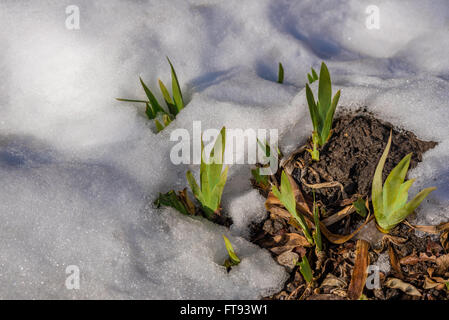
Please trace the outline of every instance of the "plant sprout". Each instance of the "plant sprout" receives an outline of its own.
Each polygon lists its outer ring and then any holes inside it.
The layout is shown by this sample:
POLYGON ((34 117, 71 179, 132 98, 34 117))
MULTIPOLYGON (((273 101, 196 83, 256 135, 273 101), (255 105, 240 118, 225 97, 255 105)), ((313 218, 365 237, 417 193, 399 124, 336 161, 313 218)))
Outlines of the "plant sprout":
MULTIPOLYGON (((321 66, 318 89, 318 99, 316 102, 313 93, 308 84, 306 84, 306 95, 310 114, 314 129, 312 137, 313 150, 308 150, 311 154, 313 160, 319 161, 319 152, 318 148, 323 146, 327 142, 331 135, 331 132, 333 119, 340 95, 340 89, 332 99, 331 81, 328 69, 324 61, 321 66)), ((309 81, 315 79, 316 71, 311 73, 315 75, 309 77, 309 81)))
POLYGON ((411 157, 411 153, 405 156, 399 163, 390 173, 382 187, 382 172, 390 149, 392 137, 391 131, 390 136, 386 147, 376 168, 372 184, 372 200, 375 218, 380 231, 387 233, 398 224, 404 220, 412 213, 427 196, 431 192, 437 188, 433 187, 427 188, 418 193, 411 201, 407 203, 408 199, 408 191, 416 179, 411 179, 404 182, 409 166, 411 157))
POLYGON ((148 100, 138 100, 117 98, 118 101, 141 103, 145 103, 146 107, 145 112, 149 120, 154 120, 155 122, 157 132, 159 132, 169 125, 173 119, 175 119, 177 114, 184 108, 184 103, 178 79, 174 68, 169 58, 167 57, 171 70, 173 99, 170 95, 166 87, 162 81, 158 80, 159 87, 168 108, 168 112, 163 108, 161 106, 152 92, 140 77, 140 82, 148 100), (159 115, 161 119, 157 119, 159 115), (162 120, 162 123, 159 121, 162 120))
POLYGON ((278 83, 282 84, 284 80, 284 69, 282 63, 279 63, 278 76, 278 83))
POLYGON ((319 79, 317 74, 315 70, 312 67, 311 69, 311 73, 310 73, 307 75, 309 83, 311 84, 317 80, 319 79))
POLYGON ((187 195, 187 188, 177 194, 172 190, 165 194, 159 193, 159 196, 154 203, 158 208, 163 205, 164 206, 168 206, 173 208, 185 215, 194 215, 196 210, 194 205, 187 195))
POLYGON ((281 176, 281 191, 274 185, 272 187, 272 191, 275 197, 277 197, 279 200, 295 219, 299 225, 302 229, 305 236, 309 243, 313 244, 314 242, 306 222, 302 214, 297 212, 296 207, 296 201, 295 196, 293 192, 291 184, 284 170, 281 176))
POLYGON ((204 145, 201 140, 201 152, 200 183, 199 187, 192 174, 189 170, 186 175, 188 182, 195 197, 201 204, 206 217, 210 219, 214 217, 214 215, 219 213, 222 193, 227 179, 228 166, 223 171, 223 166, 225 143, 225 127, 223 127, 218 136, 207 163, 206 164, 204 153, 204 145))
MULTIPOLYGON (((263 188, 264 189, 268 188, 270 184, 269 181, 269 176, 265 174, 261 174, 261 168, 257 167, 259 168, 253 169, 252 168, 251 173, 257 185, 263 188)), ((272 152, 272 148, 269 144, 268 142, 262 143, 258 138, 257 141, 260 148, 264 151, 265 157, 270 160, 269 161, 271 164, 273 158, 276 157, 278 158, 282 156, 281 152, 280 152, 279 148, 276 148, 276 153, 272 152)))
POLYGON ((298 267, 299 265, 300 271, 305 281, 309 284, 313 281, 313 273, 308 260, 306 256, 304 255, 301 262, 298 261, 297 263, 298 267))
POLYGON ((241 261, 236 254, 231 243, 228 238, 224 235, 223 236, 224 240, 227 252, 228 252, 229 258, 224 262, 224 266, 227 268, 238 265, 241 261))

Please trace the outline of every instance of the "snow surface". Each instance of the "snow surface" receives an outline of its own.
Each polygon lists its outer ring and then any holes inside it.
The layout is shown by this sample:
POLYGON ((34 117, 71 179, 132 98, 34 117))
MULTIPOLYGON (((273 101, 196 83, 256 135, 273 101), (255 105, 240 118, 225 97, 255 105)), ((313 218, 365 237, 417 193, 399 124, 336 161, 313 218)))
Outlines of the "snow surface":
POLYGON ((420 208, 417 217, 419 223, 437 223, 449 219, 449 68, 449 23, 449 5, 447 1, 382 1, 378 0, 308 1, 267 0, 225 1, 207 0, 185 1, 21 1, 3 0, 0 4, 0 260, 0 298, 129 298, 230 299, 257 298, 281 289, 287 273, 265 251, 247 241, 249 222, 263 219, 263 199, 249 185, 249 166, 233 165, 223 198, 223 206, 236 222, 230 231, 201 219, 186 218, 170 209, 157 210, 151 205, 158 192, 186 188, 185 173, 188 167, 198 173, 198 166, 174 165, 169 160, 171 132, 178 127, 192 130, 192 121, 202 121, 202 128, 278 128, 281 136, 281 148, 287 153, 303 142, 312 130, 304 93, 305 76, 311 66, 318 68, 322 59, 327 62, 336 88, 342 88, 341 105, 355 108, 365 105, 382 118, 416 133, 419 138, 439 141, 439 146, 424 155, 424 160, 410 175, 418 179, 411 193, 427 186, 439 187, 420 208), (158 78, 170 82, 166 55, 170 56, 179 76, 188 105, 165 131, 155 136, 143 114, 132 105, 115 101, 115 97, 144 97, 138 82, 139 74, 154 89, 158 78), (228 274, 221 265, 226 256, 221 234, 227 234, 243 261, 228 274), (65 8, 73 4, 79 6, 81 13, 81 30, 67 30, 65 8), (80 290, 68 290, 65 286, 67 265, 78 265, 81 275, 80 290), (380 10, 380 30, 368 30, 365 25, 367 5, 377 5, 380 10), (284 63, 285 85, 276 84, 278 61, 284 63))

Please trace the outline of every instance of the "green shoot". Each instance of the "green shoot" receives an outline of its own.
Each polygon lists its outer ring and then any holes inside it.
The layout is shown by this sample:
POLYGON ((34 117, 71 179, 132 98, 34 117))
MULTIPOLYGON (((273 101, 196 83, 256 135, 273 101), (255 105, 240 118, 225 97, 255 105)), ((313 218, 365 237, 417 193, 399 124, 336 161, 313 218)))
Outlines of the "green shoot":
POLYGON ((184 191, 180 192, 178 196, 173 190, 172 190, 165 194, 159 193, 159 196, 154 203, 159 209, 162 206, 168 206, 173 208, 185 215, 195 215, 195 208, 193 204, 190 200, 187 195, 186 188, 184 191))
POLYGON ((321 251, 323 250, 322 243, 322 239, 321 235, 320 226, 319 209, 316 203, 315 196, 315 192, 313 192, 313 209, 314 219, 315 229, 313 233, 313 237, 316 245, 317 251, 321 251))
POLYGON ((284 69, 282 63, 279 63, 278 76, 278 83, 282 84, 284 80, 284 69))
POLYGON ((365 218, 367 214, 367 210, 366 207, 365 202, 362 198, 358 198, 353 204, 354 207, 356 211, 361 217, 365 218))
POLYGON ((236 254, 231 243, 227 237, 223 235, 224 240, 225 244, 229 257, 224 263, 224 266, 227 268, 238 265, 241 261, 236 254))
POLYGON ((172 85, 173 99, 170 95, 166 87, 162 81, 158 80, 159 87, 168 108, 168 112, 160 105, 153 93, 140 77, 140 82, 148 100, 143 100, 125 99, 117 98, 117 101, 139 103, 144 103, 146 106, 145 112, 149 120, 154 120, 157 132, 161 131, 170 124, 172 120, 176 118, 177 114, 184 108, 184 104, 181 91, 175 70, 169 58, 167 57, 171 69, 172 85), (159 115, 163 115, 158 119, 157 119, 159 115))
POLYGON ((258 185, 265 189, 269 187, 269 180, 268 175, 261 175, 260 172, 260 168, 256 168, 251 170, 251 173, 257 185, 258 185))
POLYGON ((295 219, 299 225, 302 229, 305 236, 309 243, 313 244, 314 242, 306 222, 302 214, 296 211, 296 201, 295 196, 293 192, 291 184, 284 170, 281 176, 281 188, 280 192, 276 185, 272 185, 272 191, 275 197, 277 197, 279 200, 295 219))
POLYGON ((311 75, 310 73, 307 75, 309 83, 310 84, 311 84, 317 80, 319 79, 317 74, 315 70, 312 67, 311 69, 311 75))
MULTIPOLYGON (((335 112, 340 96, 340 89, 332 99, 331 81, 328 69, 324 61, 321 66, 318 89, 318 99, 316 102, 312 91, 308 84, 306 84, 306 96, 313 125, 314 130, 312 134, 312 138, 313 150, 307 150, 311 153, 313 161, 319 161, 319 147, 321 147, 327 142, 331 135, 332 124, 335 112)), ((312 71, 315 76, 310 77, 309 81, 315 79, 316 73, 312 71)))
POLYGON ((202 155, 201 159, 200 176, 200 187, 196 182, 192 174, 189 170, 186 175, 188 182, 195 197, 201 204, 204 212, 207 218, 212 219, 214 215, 219 213, 222 194, 227 178, 228 166, 223 171, 223 165, 225 145, 225 127, 223 127, 218 136, 210 155, 208 163, 205 162, 204 147, 202 140, 201 143, 201 151, 202 155))
MULTIPOLYGON (((269 180, 268 175, 264 175, 260 174, 260 172, 261 168, 257 168, 251 170, 252 175, 257 185, 261 186, 264 190, 265 189, 269 187, 269 180)), ((266 158, 277 157, 281 157, 282 155, 278 147, 276 150, 277 154, 277 155, 271 153, 271 149, 272 149, 268 142, 262 143, 258 138, 257 140, 258 144, 261 149, 262 151, 263 149, 266 158)))
POLYGON ((305 281, 309 284, 313 281, 313 273, 308 260, 306 256, 304 255, 301 262, 298 261, 297 263, 298 267, 299 265, 300 271, 305 281))
POLYGON ((382 232, 387 233, 398 224, 404 220, 412 213, 427 196, 431 192, 437 188, 433 187, 427 188, 418 193, 411 201, 407 203, 408 199, 408 193, 409 189, 415 180, 413 179, 404 182, 409 166, 411 157, 411 153, 405 156, 393 170, 389 174, 383 186, 382 185, 382 172, 390 149, 392 137, 391 131, 390 136, 386 147, 380 159, 375 171, 372 184, 372 201, 377 225, 382 232))

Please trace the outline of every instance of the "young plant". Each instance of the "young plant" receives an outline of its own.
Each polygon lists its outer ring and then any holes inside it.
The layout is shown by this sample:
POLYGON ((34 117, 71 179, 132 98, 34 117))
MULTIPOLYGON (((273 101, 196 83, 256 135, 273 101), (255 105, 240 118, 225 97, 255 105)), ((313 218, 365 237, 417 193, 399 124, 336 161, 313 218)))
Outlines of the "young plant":
POLYGON ((301 262, 298 261, 297 263, 298 267, 299 265, 300 271, 305 281, 309 284, 313 281, 313 273, 308 260, 306 256, 304 255, 301 262))
MULTIPOLYGON (((253 169, 252 168, 251 173, 257 185, 261 187, 263 189, 267 189, 269 186, 269 175, 263 174, 261 174, 261 168, 257 167, 259 168, 253 169)), ((278 147, 276 150, 276 153, 272 153, 272 149, 267 141, 264 145, 258 138, 257 141, 260 148, 260 150, 263 150, 266 158, 269 159, 270 164, 275 156, 279 159, 282 155, 278 147)))
POLYGON ((201 143, 201 154, 200 181, 200 187, 196 182, 192 174, 189 170, 186 175, 188 182, 195 197, 201 203, 203 211, 208 219, 212 219, 215 214, 219 214, 222 193, 227 179, 228 166, 223 171, 223 165, 225 145, 225 127, 223 127, 218 136, 207 163, 205 162, 204 147, 202 140, 201 143))
POLYGON ((195 215, 196 210, 194 205, 187 195, 187 188, 177 194, 172 190, 165 194, 159 193, 159 196, 154 203, 158 208, 162 206, 167 206, 171 207, 175 209, 181 213, 187 215, 195 215))
POLYGON ((168 112, 161 106, 150 89, 148 87, 140 77, 140 81, 148 100, 138 100, 117 98, 118 101, 139 103, 143 103, 147 106, 145 112, 148 118, 155 121, 156 129, 159 132, 169 125, 173 119, 175 119, 177 114, 184 108, 184 104, 178 79, 174 68, 169 58, 167 57, 171 69, 172 85, 172 89, 173 97, 171 97, 166 87, 162 81, 158 79, 160 90, 168 108, 168 112), (158 121, 162 119, 162 123, 158 121))
POLYGON ((284 80, 284 69, 282 63, 279 63, 278 76, 278 83, 282 84, 284 80))
MULTIPOLYGON (((319 161, 319 147, 322 147, 328 140, 330 138, 334 114, 340 97, 340 89, 332 99, 331 81, 328 69, 324 61, 321 66, 318 88, 318 99, 316 102, 313 93, 308 84, 306 84, 306 96, 309 108, 309 110, 314 129, 312 136, 313 150, 308 150, 311 154, 313 160, 319 161)), ((314 76, 310 76, 308 81, 314 80, 316 75, 316 71, 314 76)))
POLYGON ((313 244, 314 242, 306 222, 302 214, 296 211, 296 201, 295 196, 293 192, 291 184, 285 172, 283 170, 281 177, 281 191, 274 185, 272 187, 272 191, 275 197, 277 197, 286 209, 290 212, 297 222, 302 229, 305 236, 309 243, 313 244))
POLYGON ((236 254, 231 243, 227 237, 223 235, 224 240, 225 244, 229 257, 224 263, 224 266, 228 269, 239 264, 241 261, 236 254))
POLYGON ((372 184, 372 200, 375 218, 380 231, 387 233, 398 224, 404 220, 412 213, 427 196, 431 192, 437 188, 433 187, 427 188, 418 193, 411 201, 407 203, 408 199, 408 192, 415 179, 411 179, 404 182, 409 166, 411 157, 411 153, 405 156, 399 163, 390 173, 382 187, 382 172, 390 149, 392 137, 391 131, 390 136, 386 147, 376 168, 372 184))

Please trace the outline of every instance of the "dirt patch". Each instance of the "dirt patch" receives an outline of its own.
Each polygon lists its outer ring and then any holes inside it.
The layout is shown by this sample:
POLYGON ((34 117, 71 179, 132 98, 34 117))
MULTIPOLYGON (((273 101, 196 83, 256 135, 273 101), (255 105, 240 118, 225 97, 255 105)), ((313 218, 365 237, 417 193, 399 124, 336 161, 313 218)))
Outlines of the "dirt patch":
POLYGON ((312 190, 304 184, 314 184, 329 182, 339 182, 343 186, 316 189, 317 199, 328 205, 350 198, 355 198, 359 195, 368 196, 371 192, 371 182, 378 162, 384 150, 391 130, 393 130, 392 144, 389 155, 384 168, 384 180, 387 175, 407 153, 412 153, 410 168, 414 168, 422 159, 422 154, 435 146, 436 142, 419 140, 412 132, 396 129, 392 124, 380 121, 365 110, 360 110, 355 113, 345 113, 335 120, 333 132, 330 139, 320 152, 320 161, 313 163, 309 152, 304 151, 296 157, 299 167, 295 169, 292 175, 299 184, 303 184, 303 188, 306 194, 311 194, 312 190))
MULTIPOLYGON (((365 219, 353 211, 347 210, 358 197, 369 198, 371 193, 371 183, 375 169, 387 142, 391 129, 393 134, 392 145, 384 170, 384 179, 406 154, 413 153, 410 168, 415 167, 422 159, 423 153, 435 146, 436 142, 428 142, 420 140, 411 132, 395 128, 389 123, 381 121, 365 110, 360 110, 352 113, 343 113, 335 120, 332 137, 320 152, 320 162, 313 162, 309 153, 302 146, 293 157, 285 159, 282 170, 288 166, 297 185, 297 208, 310 218, 313 203, 311 190, 315 190, 321 214, 321 222, 335 235, 344 237, 355 230, 365 219), (331 182, 337 186, 315 189, 310 185, 331 182), (338 211, 337 219, 324 219, 333 217, 338 211), (340 215, 343 211, 349 214, 340 215)), ((252 228, 252 241, 262 247, 270 251, 276 261, 285 267, 290 276, 282 291, 264 299, 319 300, 335 300, 348 299, 354 269, 356 262, 356 240, 352 239, 339 242, 323 236, 323 251, 318 251, 307 243, 301 230, 292 222, 291 215, 284 209, 277 207, 269 196, 266 204, 269 214, 266 220, 252 228), (313 282, 306 283, 296 263, 306 256, 313 271, 313 282)), ((377 300, 399 299, 404 300, 445 300, 449 297, 449 224, 446 224, 438 240, 435 236, 417 237, 413 228, 406 224, 400 224, 388 235, 380 236, 378 241, 368 244, 367 259, 369 264, 375 264, 382 253, 382 265, 390 264, 390 271, 380 271, 380 287, 371 291, 364 287, 362 298, 377 300)), ((280 183, 280 169, 277 174, 271 177, 276 185, 280 183)), ((269 187, 259 191, 266 196, 271 191, 269 187)), ((370 221, 375 231, 374 221, 370 221)))

